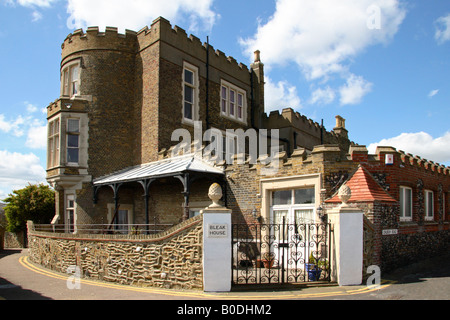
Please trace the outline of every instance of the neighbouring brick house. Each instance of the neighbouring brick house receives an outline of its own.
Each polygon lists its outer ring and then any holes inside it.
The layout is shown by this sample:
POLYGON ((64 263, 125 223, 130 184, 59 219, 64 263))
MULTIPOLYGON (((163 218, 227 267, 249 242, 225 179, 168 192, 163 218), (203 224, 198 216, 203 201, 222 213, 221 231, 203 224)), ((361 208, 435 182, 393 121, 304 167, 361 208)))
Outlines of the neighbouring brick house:
POLYGON ((62 46, 61 79, 61 97, 48 106, 48 152, 47 179, 56 191, 56 215, 51 223, 64 225, 66 232, 77 232, 78 226, 90 224, 138 224, 159 223, 176 224, 195 215, 210 202, 207 195, 211 182, 219 182, 225 188, 223 203, 232 210, 233 223, 261 223, 286 219, 320 220, 318 207, 326 209, 336 205, 335 193, 345 181, 352 186, 353 196, 349 203, 364 208, 368 233, 366 240, 372 249, 367 252, 367 263, 381 264, 388 268, 402 261, 406 262, 425 254, 418 242, 432 251, 448 249, 450 168, 386 147, 379 147, 375 155, 369 155, 367 149, 350 141, 343 117, 336 116, 336 126, 331 132, 289 108, 265 114, 264 109, 264 66, 257 51, 250 69, 200 40, 159 17, 150 27, 137 32, 128 31, 122 36, 116 28, 77 30, 67 37, 62 46), (178 157, 170 157, 178 140, 172 141, 172 133, 177 129, 185 129, 194 137, 193 144, 202 139, 204 131, 213 128, 222 133, 224 157, 233 157, 235 137, 224 135, 227 129, 262 132, 278 129, 280 150, 269 164, 244 156, 244 162, 231 164, 226 161, 213 164, 205 157, 197 157, 186 152, 178 157), (200 139, 196 139, 196 126, 201 123, 200 139))

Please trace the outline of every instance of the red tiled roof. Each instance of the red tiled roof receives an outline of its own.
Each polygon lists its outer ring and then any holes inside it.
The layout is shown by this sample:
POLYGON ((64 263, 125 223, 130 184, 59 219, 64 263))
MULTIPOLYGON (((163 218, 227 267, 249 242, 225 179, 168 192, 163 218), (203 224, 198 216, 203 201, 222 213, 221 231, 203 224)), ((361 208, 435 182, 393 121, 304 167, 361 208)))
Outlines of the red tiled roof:
MULTIPOLYGON (((357 170, 349 180, 345 183, 351 190, 351 197, 348 202, 369 202, 374 201, 393 202, 397 201, 390 195, 377 183, 369 172, 360 165, 357 170)), ((337 193, 331 198, 325 202, 332 203, 341 202, 337 193)))

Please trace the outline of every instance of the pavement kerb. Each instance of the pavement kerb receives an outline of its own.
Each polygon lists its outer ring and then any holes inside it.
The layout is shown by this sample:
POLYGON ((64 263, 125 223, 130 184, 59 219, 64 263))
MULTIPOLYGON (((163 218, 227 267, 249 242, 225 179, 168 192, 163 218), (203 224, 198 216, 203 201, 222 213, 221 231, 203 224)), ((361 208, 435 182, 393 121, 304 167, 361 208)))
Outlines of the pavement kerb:
MULTIPOLYGON (((94 280, 90 280, 81 278, 79 284, 109 288, 126 291, 158 294, 181 298, 188 298, 228 300, 272 300, 295 299, 322 298, 338 296, 353 295, 368 293, 384 289, 395 283, 394 281, 389 281, 383 280, 380 287, 368 286, 363 285, 359 286, 337 286, 310 287, 299 290, 287 291, 236 292, 218 293, 210 293, 198 291, 183 291, 171 289, 166 289, 151 287, 138 287, 134 286, 117 284, 94 280)), ((18 261, 22 266, 36 273, 53 278, 66 281, 72 276, 59 273, 37 265, 29 261, 28 256, 21 256, 18 261)))

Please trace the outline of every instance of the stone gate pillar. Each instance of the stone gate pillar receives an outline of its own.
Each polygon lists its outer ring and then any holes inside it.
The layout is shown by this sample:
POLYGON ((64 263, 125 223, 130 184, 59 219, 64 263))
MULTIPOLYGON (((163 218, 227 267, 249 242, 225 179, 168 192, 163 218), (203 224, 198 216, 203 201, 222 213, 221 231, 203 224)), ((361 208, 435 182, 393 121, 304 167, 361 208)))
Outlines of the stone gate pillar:
POLYGON ((205 292, 227 292, 231 291, 232 258, 231 239, 231 210, 221 206, 218 202, 222 196, 222 190, 219 184, 215 183, 210 187, 208 195, 214 203, 200 212, 203 216, 203 287, 205 292))
POLYGON ((334 226, 334 243, 335 261, 332 267, 333 273, 332 278, 337 281, 339 285, 343 286, 352 285, 361 285, 363 278, 363 214, 362 210, 358 208, 350 207, 347 203, 351 196, 351 189, 344 184, 339 191, 339 196, 343 204, 337 208, 327 211, 329 217, 334 226))

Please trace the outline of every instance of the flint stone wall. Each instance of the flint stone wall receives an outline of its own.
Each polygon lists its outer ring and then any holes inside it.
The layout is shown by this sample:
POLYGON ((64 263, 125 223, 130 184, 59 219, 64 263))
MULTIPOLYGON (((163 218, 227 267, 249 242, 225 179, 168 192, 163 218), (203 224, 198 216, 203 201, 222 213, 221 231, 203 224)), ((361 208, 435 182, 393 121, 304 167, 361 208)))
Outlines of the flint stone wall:
POLYGON ((415 262, 436 256, 446 254, 448 251, 450 240, 450 230, 440 230, 442 231, 428 232, 422 232, 414 233, 383 236, 382 241, 382 270, 386 271, 390 271, 402 266, 408 265, 415 262))
POLYGON ((66 273, 75 266, 80 268, 82 278, 86 278, 135 286, 201 290, 203 288, 202 245, 203 228, 201 216, 191 219, 163 233, 155 235, 84 235, 62 234, 34 231, 32 222, 28 223, 29 235, 29 250, 30 260, 47 268, 62 273, 66 273))

